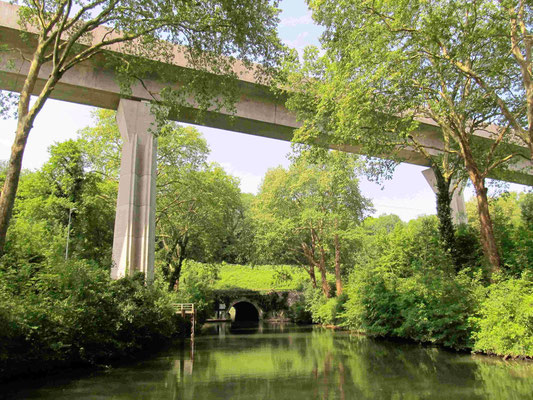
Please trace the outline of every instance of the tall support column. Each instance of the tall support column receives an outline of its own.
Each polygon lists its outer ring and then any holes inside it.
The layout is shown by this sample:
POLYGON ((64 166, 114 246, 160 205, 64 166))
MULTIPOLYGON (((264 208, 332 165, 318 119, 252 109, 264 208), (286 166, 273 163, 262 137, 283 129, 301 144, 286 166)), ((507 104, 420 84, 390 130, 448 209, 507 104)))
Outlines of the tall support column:
POLYGON ((119 187, 116 212, 113 248, 113 265, 110 276, 115 279, 130 275, 138 271, 143 272, 148 282, 153 279, 154 269, 155 237, 156 176, 157 139, 152 135, 151 130, 155 129, 155 119, 150 110, 150 104, 143 102, 121 99, 119 105, 116 118, 119 130, 123 140, 119 187))
MULTIPOLYGON (((453 193, 451 202, 452 218, 455 225, 467 222, 466 211, 463 193, 464 188, 464 184, 460 184, 458 188, 453 193)), ((422 173, 434 192, 437 193, 437 186, 435 174, 433 169, 429 168, 422 171, 422 173)))

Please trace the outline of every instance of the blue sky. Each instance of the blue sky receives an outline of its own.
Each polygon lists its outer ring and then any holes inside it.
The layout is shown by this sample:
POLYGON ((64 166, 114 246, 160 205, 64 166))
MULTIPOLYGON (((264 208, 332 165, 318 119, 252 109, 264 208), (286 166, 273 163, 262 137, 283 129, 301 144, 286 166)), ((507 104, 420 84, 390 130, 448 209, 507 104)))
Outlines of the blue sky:
MULTIPOLYGON (((256 193, 262 178, 268 169, 279 165, 288 166, 286 156, 290 151, 290 143, 238 133, 203 127, 197 127, 205 136, 211 149, 209 160, 221 164, 229 173, 238 177, 241 182, 241 189, 245 192, 256 193)), ((402 163, 397 169, 392 180, 385 182, 383 187, 361 179, 361 193, 373 200, 377 215, 384 213, 394 213, 406 221, 421 214, 435 214, 435 196, 420 172, 425 168, 402 163)), ((76 137, 78 130, 91 124, 90 107, 57 101, 49 100, 37 118, 29 138, 23 162, 23 168, 34 169, 39 168, 48 158, 47 149, 51 144, 76 137)), ((279 30, 280 36, 286 44, 300 51, 307 45, 319 45, 318 39, 322 30, 314 24, 304 0, 285 0, 280 3, 282 10, 279 30)), ((0 159, 8 159, 14 136, 15 120, 0 121, 0 159)), ((467 189, 466 194, 467 198, 472 196, 472 191, 467 189)), ((523 188, 517 185, 512 185, 512 189, 517 190, 523 188)))

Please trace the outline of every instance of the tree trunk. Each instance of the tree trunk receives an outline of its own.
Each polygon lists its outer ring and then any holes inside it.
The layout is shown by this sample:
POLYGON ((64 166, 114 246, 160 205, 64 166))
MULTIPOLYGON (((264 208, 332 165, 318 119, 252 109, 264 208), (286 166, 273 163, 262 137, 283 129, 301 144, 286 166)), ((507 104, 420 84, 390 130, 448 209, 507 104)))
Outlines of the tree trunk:
POLYGON ((336 294, 337 296, 341 295, 343 290, 342 285, 341 277, 340 264, 340 244, 338 234, 335 234, 334 240, 335 254, 335 266, 336 288, 336 294))
POLYGON ((189 239, 188 235, 186 235, 183 241, 179 241, 178 250, 179 248, 178 261, 176 267, 172 270, 171 275, 169 282, 169 291, 179 291, 179 286, 183 262, 185 258, 185 253, 186 249, 189 239))
POLYGON ((25 129, 23 122, 19 117, 14 144, 13 144, 6 177, 0 197, 0 255, 3 255, 8 227, 12 214, 22 166, 23 155, 29 133, 29 129, 25 129))
POLYGON ((321 245, 320 248, 320 260, 318 264, 321 275, 322 290, 326 298, 330 298, 330 289, 329 284, 327 280, 326 270, 325 259, 325 253, 324 249, 321 245))
POLYGON ((43 44, 39 43, 34 53, 32 61, 20 95, 18 106, 18 119, 14 143, 13 143, 5 181, 0 196, 0 257, 4 254, 5 245, 7 232, 12 215, 22 167, 23 156, 29 133, 33 125, 34 119, 44 104, 55 84, 58 78, 57 74, 50 77, 32 109, 30 110, 31 93, 33 92, 42 64, 42 54, 44 50, 43 44))
POLYGON ((489 211, 487 189, 485 186, 485 180, 477 174, 473 170, 469 170, 469 174, 475 188, 480 224, 480 230, 483 252, 489 263, 491 268, 491 274, 501 271, 501 260, 493 231, 493 227, 489 211))
POLYGON ((315 229, 311 228, 311 235, 313 254, 318 245, 320 253, 318 264, 317 262, 316 265, 319 269, 321 276, 321 284, 323 293, 326 298, 330 298, 330 289, 328 281, 327 283, 326 266, 326 257, 324 248, 321 244, 318 236, 315 229))
POLYGON ((308 272, 310 276, 312 286, 315 290, 317 287, 316 276, 315 274, 314 265, 311 264, 308 269, 308 272))

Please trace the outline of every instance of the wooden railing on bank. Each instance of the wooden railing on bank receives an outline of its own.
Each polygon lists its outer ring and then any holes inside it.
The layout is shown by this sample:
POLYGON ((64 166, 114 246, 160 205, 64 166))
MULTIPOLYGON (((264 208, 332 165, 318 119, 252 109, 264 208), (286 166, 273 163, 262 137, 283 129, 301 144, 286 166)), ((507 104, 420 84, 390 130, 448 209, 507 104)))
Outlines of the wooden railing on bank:
POLYGON ((175 309, 176 314, 180 314, 184 319, 187 315, 190 315, 191 321, 191 339, 194 339, 195 333, 196 315, 196 311, 194 303, 174 303, 173 305, 175 309))

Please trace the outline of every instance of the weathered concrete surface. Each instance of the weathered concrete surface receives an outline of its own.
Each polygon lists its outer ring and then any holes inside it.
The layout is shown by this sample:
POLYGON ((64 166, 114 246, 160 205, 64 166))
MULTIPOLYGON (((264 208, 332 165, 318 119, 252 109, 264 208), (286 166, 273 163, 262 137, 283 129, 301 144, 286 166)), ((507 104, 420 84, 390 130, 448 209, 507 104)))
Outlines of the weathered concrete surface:
MULTIPOLYGON (((193 107, 183 108, 176 116, 176 120, 187 123, 194 123, 212 127, 283 140, 290 140, 294 129, 299 126, 294 115, 288 111, 284 105, 284 100, 274 96, 267 87, 257 82, 252 71, 248 71, 241 63, 236 62, 234 69, 240 80, 241 95, 235 106, 235 114, 225 110, 206 112, 198 120, 198 110, 193 107)), ((66 73, 52 94, 52 98, 109 109, 117 109, 121 97, 137 100, 152 101, 164 86, 180 87, 179 81, 163 83, 148 79, 133 86, 128 96, 123 96, 117 83, 113 71, 102 68, 103 56, 75 67, 66 73)), ((0 42, 7 44, 16 51, 5 53, 0 61, 0 89, 20 91, 30 63, 24 59, 31 51, 31 40, 24 42, 20 39, 21 30, 17 23, 17 7, 0 1, 0 42)), ((533 185, 533 163, 524 161, 511 172, 504 175, 493 174, 493 177, 502 179, 512 182, 533 185)), ((417 134, 423 143, 434 148, 442 148, 440 130, 432 120, 423 119, 417 134)), ((176 69, 175 76, 179 77, 189 66, 180 47, 175 47, 173 65, 168 67, 176 69)), ((399 154, 406 162, 429 167, 427 160, 414 150, 406 149, 399 154)), ((41 89, 50 69, 45 66, 41 71, 36 93, 41 89)), ((337 147, 345 151, 359 153, 359 148, 348 144, 337 147)), ((94 32, 93 41, 98 41, 106 31, 101 29, 94 32)), ((110 51, 121 51, 121 46, 111 46, 110 51)), ((480 141, 487 136, 487 132, 479 132, 480 141)))
POLYGON ((139 271, 144 273, 148 281, 153 280, 154 268, 155 239, 156 173, 156 163, 157 141, 150 131, 156 128, 155 119, 150 112, 150 103, 123 99, 119 103, 117 115, 117 122, 123 141, 119 186, 114 233, 113 252, 113 266, 111 272, 112 278, 117 279, 139 271))

